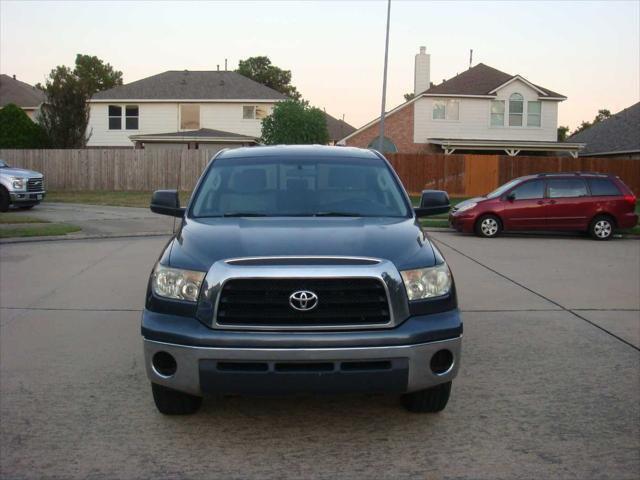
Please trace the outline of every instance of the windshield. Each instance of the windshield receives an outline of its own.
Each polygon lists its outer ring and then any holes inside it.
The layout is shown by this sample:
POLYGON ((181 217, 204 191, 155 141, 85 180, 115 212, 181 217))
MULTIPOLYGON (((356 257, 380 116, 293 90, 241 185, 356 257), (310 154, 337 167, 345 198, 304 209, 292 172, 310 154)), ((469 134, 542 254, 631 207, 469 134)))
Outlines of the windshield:
POLYGON ((499 197, 504 193, 513 187, 520 182, 520 179, 514 179, 499 187, 497 189, 490 193, 486 195, 486 199, 487 198, 491 199, 499 197))
POLYGON ((377 158, 332 158, 304 159, 268 157, 248 158, 217 159, 207 173, 194 198, 191 213, 193 217, 246 216, 307 216, 408 217, 409 213, 402 191, 385 162, 377 158))
POLYGON ((8 163, 7 165, 5 161, 0 159, 0 168, 8 168, 8 163))

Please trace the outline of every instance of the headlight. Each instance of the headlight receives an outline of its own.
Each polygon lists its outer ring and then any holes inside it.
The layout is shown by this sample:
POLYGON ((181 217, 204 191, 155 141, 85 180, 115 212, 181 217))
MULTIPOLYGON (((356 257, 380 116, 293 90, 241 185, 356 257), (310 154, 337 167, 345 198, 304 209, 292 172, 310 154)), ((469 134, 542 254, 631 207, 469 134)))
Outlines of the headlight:
POLYGON ((156 295, 167 298, 197 302, 199 291, 206 273, 202 272, 171 268, 157 264, 154 270, 152 280, 152 285, 153 291, 156 295))
POLYGON ((25 188, 26 179, 22 177, 12 177, 12 185, 14 189, 19 190, 24 190, 25 188))
POLYGON ((477 203, 475 202, 469 202, 471 203, 464 204, 464 205, 457 208, 456 212, 460 212, 468 210, 473 208, 477 206, 477 203))
POLYGON ((402 271, 401 273, 408 296, 409 300, 417 300, 442 296, 448 294, 451 288, 452 280, 450 271, 446 263, 434 267, 421 269, 402 271))

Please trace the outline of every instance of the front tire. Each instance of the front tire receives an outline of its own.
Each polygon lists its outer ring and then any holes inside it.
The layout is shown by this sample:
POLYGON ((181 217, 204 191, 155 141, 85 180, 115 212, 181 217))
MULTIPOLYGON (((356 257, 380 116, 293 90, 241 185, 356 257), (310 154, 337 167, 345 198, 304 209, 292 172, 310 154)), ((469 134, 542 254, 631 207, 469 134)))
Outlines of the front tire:
POLYGON ((185 415, 192 414, 198 411, 202 403, 202 397, 196 396, 181 392, 153 383, 151 383, 152 391, 155 404, 158 410, 165 415, 185 415))
POLYGON ((8 192, 4 187, 0 187, 0 212, 7 212, 9 208, 10 202, 10 198, 8 192))
POLYGON ((497 216, 493 215, 482 215, 477 221, 475 227, 475 232, 477 236, 485 238, 493 238, 497 236, 501 233, 502 229, 502 225, 500 220, 497 216))
POLYGON ((403 395, 402 400, 405 407, 408 411, 416 413, 434 413, 442 411, 447 405, 451 393, 452 382, 447 382, 428 389, 410 393, 403 395))
POLYGON ((610 240, 613 235, 615 226, 613 221, 610 216, 603 215, 599 215, 594 218, 591 222, 589 226, 589 233, 592 238, 596 240, 603 241, 610 240))

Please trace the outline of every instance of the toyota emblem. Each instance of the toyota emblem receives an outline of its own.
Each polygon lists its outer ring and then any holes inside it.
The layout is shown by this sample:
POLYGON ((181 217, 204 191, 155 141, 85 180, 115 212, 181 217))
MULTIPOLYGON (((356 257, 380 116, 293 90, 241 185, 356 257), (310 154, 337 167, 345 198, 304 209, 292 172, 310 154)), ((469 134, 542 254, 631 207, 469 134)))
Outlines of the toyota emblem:
POLYGON ((289 298, 289 302, 290 306, 296 310, 301 311, 309 311, 314 309, 318 304, 318 296, 314 292, 306 290, 300 290, 292 293, 289 298))

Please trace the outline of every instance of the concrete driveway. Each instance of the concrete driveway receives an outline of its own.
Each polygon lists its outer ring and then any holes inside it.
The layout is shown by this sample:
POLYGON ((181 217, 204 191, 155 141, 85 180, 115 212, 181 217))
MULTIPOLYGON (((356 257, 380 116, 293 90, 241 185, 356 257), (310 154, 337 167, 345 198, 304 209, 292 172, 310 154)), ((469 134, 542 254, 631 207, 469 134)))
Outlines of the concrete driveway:
POLYGON ((581 238, 517 236, 487 240, 441 232, 433 235, 451 265, 457 282, 465 322, 464 359, 447 409, 439 415, 416 415, 403 411, 396 397, 375 395, 254 399, 236 397, 206 402, 199 413, 191 417, 167 418, 156 412, 143 369, 139 319, 147 277, 166 237, 0 245, 0 472, 3 478, 382 478, 397 479, 484 478, 636 479, 640 474, 640 240, 621 239, 603 243, 581 238))
POLYGON ((147 208, 102 206, 66 203, 53 203, 45 202, 26 212, 18 210, 12 210, 5 215, 26 215, 56 223, 67 223, 81 227, 83 231, 73 236, 139 235, 146 234, 172 234, 174 226, 174 218, 155 214, 147 208))

